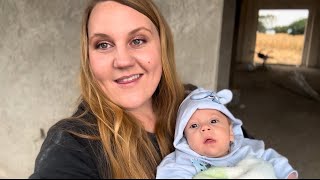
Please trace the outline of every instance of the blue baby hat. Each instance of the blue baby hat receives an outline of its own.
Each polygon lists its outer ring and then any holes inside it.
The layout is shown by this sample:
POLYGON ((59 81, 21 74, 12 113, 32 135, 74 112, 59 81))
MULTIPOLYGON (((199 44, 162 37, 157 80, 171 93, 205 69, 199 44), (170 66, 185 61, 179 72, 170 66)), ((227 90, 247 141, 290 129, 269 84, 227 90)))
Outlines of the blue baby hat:
POLYGON ((233 96, 232 92, 228 89, 224 89, 220 91, 216 92, 202 88, 198 88, 190 93, 184 100, 179 107, 177 119, 176 123, 175 136, 174 144, 175 148, 179 149, 183 149, 183 147, 178 145, 185 141, 183 136, 183 132, 186 125, 193 114, 197 109, 212 109, 217 110, 221 112, 231 120, 233 127, 233 131, 236 139, 243 139, 243 133, 241 128, 242 122, 240 119, 235 118, 231 112, 227 108, 225 105, 231 102, 233 96))

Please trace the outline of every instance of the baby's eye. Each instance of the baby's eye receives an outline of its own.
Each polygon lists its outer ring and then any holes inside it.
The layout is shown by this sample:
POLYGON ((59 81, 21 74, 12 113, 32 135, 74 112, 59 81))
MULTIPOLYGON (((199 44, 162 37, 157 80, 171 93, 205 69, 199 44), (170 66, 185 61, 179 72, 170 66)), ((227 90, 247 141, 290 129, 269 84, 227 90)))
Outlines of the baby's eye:
POLYGON ((110 44, 106 42, 101 42, 103 43, 98 43, 96 46, 97 49, 107 49, 111 47, 111 45, 110 44))
POLYGON ((197 124, 193 124, 189 127, 192 128, 197 128, 199 126, 197 124))
POLYGON ((214 124, 218 122, 219 121, 214 119, 209 122, 212 124, 214 124))

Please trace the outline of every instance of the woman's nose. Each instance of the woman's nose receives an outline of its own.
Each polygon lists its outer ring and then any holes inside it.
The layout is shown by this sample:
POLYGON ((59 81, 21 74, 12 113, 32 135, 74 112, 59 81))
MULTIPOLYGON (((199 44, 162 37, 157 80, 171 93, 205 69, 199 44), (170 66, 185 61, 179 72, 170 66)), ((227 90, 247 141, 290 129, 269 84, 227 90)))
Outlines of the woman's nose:
POLYGON ((135 59, 130 52, 130 50, 128 48, 124 47, 120 48, 117 48, 113 64, 114 67, 117 68, 123 69, 129 67, 133 66, 135 63, 135 59))

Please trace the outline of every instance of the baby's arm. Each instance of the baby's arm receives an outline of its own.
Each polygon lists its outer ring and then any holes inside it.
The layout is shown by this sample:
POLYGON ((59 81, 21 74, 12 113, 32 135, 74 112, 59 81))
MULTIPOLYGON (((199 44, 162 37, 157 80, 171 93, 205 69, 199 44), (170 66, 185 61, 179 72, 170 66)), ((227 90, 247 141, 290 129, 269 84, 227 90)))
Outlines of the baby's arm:
POLYGON ((292 167, 289 163, 287 158, 281 155, 273 149, 270 148, 266 150, 261 154, 261 158, 271 163, 274 167, 276 175, 278 178, 297 179, 298 177, 298 172, 292 168, 292 167))

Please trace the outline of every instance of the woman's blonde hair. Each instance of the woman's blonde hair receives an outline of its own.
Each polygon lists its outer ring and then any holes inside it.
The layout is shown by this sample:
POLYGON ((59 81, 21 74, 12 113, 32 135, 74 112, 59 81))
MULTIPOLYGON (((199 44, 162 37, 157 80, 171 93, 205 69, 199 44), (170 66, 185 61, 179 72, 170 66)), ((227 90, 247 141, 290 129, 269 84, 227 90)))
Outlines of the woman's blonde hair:
POLYGON ((157 148, 153 144, 148 134, 140 123, 135 118, 109 99, 101 89, 96 80, 89 65, 88 46, 88 22, 92 11, 96 4, 108 0, 92 0, 88 5, 83 18, 81 37, 81 70, 80 74, 81 88, 81 98, 88 106, 96 118, 99 132, 98 138, 102 143, 103 149, 107 164, 104 166, 112 169, 109 173, 106 168, 99 173, 103 177, 110 177, 110 172, 112 178, 155 178, 156 168, 162 158, 173 150, 172 141, 173 143, 175 121, 178 108, 184 96, 184 88, 177 75, 174 57, 174 49, 172 33, 167 23, 154 3, 150 0, 111 0, 135 9, 149 18, 157 28, 160 37, 163 73, 159 84, 153 96, 153 107, 157 118, 157 122, 155 132, 161 154, 158 153, 157 148))

